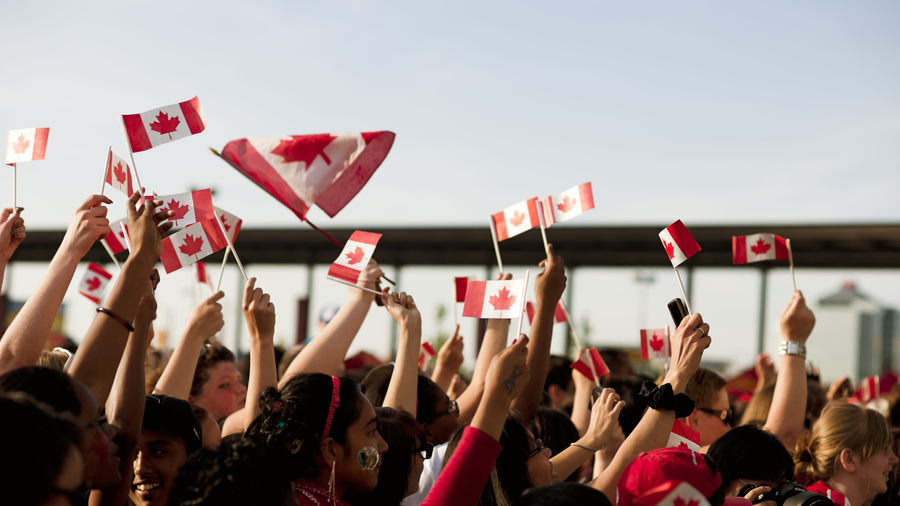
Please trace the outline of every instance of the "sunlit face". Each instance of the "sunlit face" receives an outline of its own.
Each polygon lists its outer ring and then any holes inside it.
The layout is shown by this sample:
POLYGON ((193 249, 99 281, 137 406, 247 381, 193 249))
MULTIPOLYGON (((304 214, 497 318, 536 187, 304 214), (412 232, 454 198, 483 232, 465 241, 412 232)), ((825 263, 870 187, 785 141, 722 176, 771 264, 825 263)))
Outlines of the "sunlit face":
POLYGON ((80 382, 72 381, 76 395, 81 403, 81 411, 78 418, 82 422, 80 451, 84 462, 84 480, 91 483, 96 487, 105 487, 114 486, 121 481, 120 459, 117 455, 118 447, 112 440, 118 432, 106 422, 100 422, 99 408, 91 392, 80 382))
POLYGON ((421 447, 423 442, 416 437, 415 448, 411 449, 411 468, 407 478, 407 487, 403 497, 409 496, 419 491, 419 480, 424 468, 424 464, 425 458, 421 451, 416 451, 416 449, 421 447))
POLYGON ((189 396, 189 402, 200 406, 208 410, 215 420, 219 420, 228 416, 244 406, 246 401, 246 387, 240 383, 241 375, 233 362, 224 360, 207 369, 209 379, 203 386, 199 395, 195 396, 189 396))
MULTIPOLYGON (((551 452, 550 448, 545 448, 535 455, 527 459, 526 465, 530 482, 535 487, 551 483, 559 477, 553 469, 553 465, 550 460, 551 452)), ((535 438, 530 430, 526 430, 529 448, 529 454, 537 448, 537 444, 535 438)))
MULTIPOLYGON (((889 446, 880 452, 874 454, 860 463, 855 474, 855 479, 859 481, 860 489, 869 491, 869 495, 866 499, 866 502, 871 501, 877 495, 887 491, 891 472, 898 461, 898 458, 889 446)), ((856 451, 854 455, 859 455, 856 451)))
MULTIPOLYGON (((697 410, 696 409, 690 417, 692 427, 699 432, 700 438, 700 447, 708 446, 732 428, 724 423, 722 419, 712 414, 697 410)), ((709 409, 716 411, 720 411, 730 409, 730 402, 726 391, 723 387, 718 393, 709 409)))
POLYGON ((141 434, 133 466, 134 476, 129 497, 137 506, 166 506, 168 495, 180 468, 188 459, 185 442, 180 438, 158 430, 144 429, 141 434))
MULTIPOLYGON (((64 459, 62 467, 53 485, 57 490, 62 491, 75 492, 82 484, 84 469, 84 462, 80 453, 77 448, 73 444, 69 449, 64 459)), ((72 504, 68 496, 62 493, 51 493, 47 501, 42 504, 45 506, 68 506, 72 504)))
POLYGON ((336 455, 335 464, 335 470, 338 483, 335 490, 340 494, 347 490, 366 491, 374 489, 377 484, 381 463, 372 471, 364 471, 357 461, 357 454, 363 447, 374 447, 382 455, 388 450, 388 446, 377 430, 377 417, 374 409, 369 401, 364 396, 358 395, 358 401, 361 407, 361 414, 355 423, 348 427, 345 445, 334 445, 336 455))

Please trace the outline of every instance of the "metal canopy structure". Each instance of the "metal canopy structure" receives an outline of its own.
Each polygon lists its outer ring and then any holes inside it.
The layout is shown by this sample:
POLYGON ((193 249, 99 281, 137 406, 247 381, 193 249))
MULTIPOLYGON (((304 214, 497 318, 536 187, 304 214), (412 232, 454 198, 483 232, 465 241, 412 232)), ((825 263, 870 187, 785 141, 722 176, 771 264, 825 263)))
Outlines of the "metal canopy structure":
MULTIPOLYGON (((690 230, 704 251, 687 261, 686 268, 732 266, 731 237, 767 232, 791 239, 795 262, 804 268, 900 268, 900 224, 818 225, 762 225, 690 226, 690 230)), ((663 267, 670 266, 657 235, 663 226, 618 226, 574 227, 558 226, 547 230, 548 239, 565 259, 567 267, 663 267)), ((489 228, 484 226, 464 228, 393 228, 363 227, 368 231, 384 234, 378 245, 375 257, 383 265, 496 265, 489 228)), ((301 227, 288 229, 241 229, 236 246, 243 264, 330 264, 340 251, 337 246, 317 231, 301 227)), ((11 262, 49 262, 62 242, 65 231, 28 231, 28 237, 17 249, 11 262)), ((499 243, 504 265, 535 265, 544 255, 539 231, 532 231, 499 243)), ((105 263, 110 262, 107 254, 99 243, 94 245, 84 260, 105 263)), ((338 241, 345 242, 354 229, 327 230, 338 241)), ((207 258, 211 263, 222 259, 222 251, 207 258)), ((766 269, 770 262, 760 262, 751 266, 766 269)))

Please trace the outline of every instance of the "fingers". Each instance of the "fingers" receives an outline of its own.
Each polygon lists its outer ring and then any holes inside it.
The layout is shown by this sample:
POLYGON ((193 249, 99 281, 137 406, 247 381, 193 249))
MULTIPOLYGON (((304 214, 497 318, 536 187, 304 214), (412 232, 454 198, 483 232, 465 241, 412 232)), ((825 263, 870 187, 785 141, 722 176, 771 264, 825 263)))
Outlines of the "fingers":
POLYGON ((0 211, 0 222, 4 222, 5 223, 9 217, 14 211, 14 209, 10 207, 11 208, 5 208, 0 211))
POLYGON ((225 293, 221 290, 209 296, 204 302, 209 303, 216 302, 220 300, 224 297, 225 293))
POLYGON ((245 310, 249 309, 249 307, 257 278, 252 277, 246 282, 243 298, 243 309, 245 310))
POLYGON ((500 272, 498 275, 497 280, 511 280, 512 278, 512 274, 510 273, 506 273, 500 272))
POLYGON ((92 195, 86 199, 79 208, 79 210, 88 210, 94 208, 103 204, 112 204, 112 201, 108 198, 102 195, 92 195))
POLYGON ((175 226, 172 222, 168 222, 163 224, 158 227, 159 232, 163 235, 169 231, 175 226))
POLYGON ((160 277, 158 269, 154 268, 151 273, 150 279, 151 283, 152 290, 154 290, 155 291, 159 283, 161 278, 160 277))
POLYGON ((450 338, 452 340, 457 338, 458 336, 458 332, 460 327, 459 324, 457 324, 454 329, 452 334, 450 338))

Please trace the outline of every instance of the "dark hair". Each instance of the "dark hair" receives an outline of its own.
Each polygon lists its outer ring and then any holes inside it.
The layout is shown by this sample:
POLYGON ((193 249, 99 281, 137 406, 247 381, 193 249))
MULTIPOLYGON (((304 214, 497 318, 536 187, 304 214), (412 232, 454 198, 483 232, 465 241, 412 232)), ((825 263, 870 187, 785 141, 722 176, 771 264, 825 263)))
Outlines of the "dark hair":
POLYGON ((45 367, 29 366, 12 370, 0 376, 0 392, 23 392, 46 404, 58 413, 70 413, 76 417, 80 415, 82 407, 74 388, 74 379, 62 371, 45 367))
POLYGON ((569 506, 583 504, 590 504, 596 506, 611 506, 609 499, 600 491, 580 483, 562 482, 545 485, 527 490, 524 494, 512 503, 516 506, 569 506))
POLYGON ((206 382, 210 379, 208 371, 220 362, 228 361, 234 362, 235 358, 233 353, 225 347, 218 344, 206 342, 202 346, 193 377, 190 395, 195 397, 200 395, 206 382))
POLYGON ((7 434, 3 446, 3 457, 0 461, 0 487, 3 491, 4 503, 28 506, 42 504, 48 499, 68 453, 73 446, 77 449, 80 442, 80 429, 77 421, 72 415, 55 413, 47 406, 36 401, 26 393, 0 393, 0 433, 7 434))
MULTIPOLYGON (((502 449, 496 460, 477 504, 479 506, 508 506, 527 489, 533 487, 528 473, 526 457, 529 452, 529 443, 523 419, 518 412, 512 410, 508 413, 500 441, 502 449)), ((450 440, 446 451, 443 465, 446 466, 462 437, 464 431, 460 427, 453 435, 450 440)))
POLYGON ((756 480, 787 481, 794 481, 794 462, 789 452, 776 436, 765 430, 752 425, 744 425, 732 429, 716 440, 710 447, 707 454, 716 464, 722 475, 723 486, 727 487, 730 482, 739 478, 744 478, 756 480))
MULTIPOLYGON (((551 450, 552 455, 557 455, 579 439, 579 432, 569 417, 557 410, 542 407, 538 409, 530 428, 536 439, 540 439, 545 446, 551 450)), ((566 477, 564 481, 578 481, 578 475, 577 471, 566 477)))
MULTIPOLYGON (((271 387, 263 391, 259 403, 262 413, 251 423, 246 436, 254 438, 272 451, 272 458, 290 469, 290 479, 305 478, 310 479, 315 477, 318 471, 317 454, 331 403, 333 386, 332 377, 321 373, 308 373, 291 377, 279 390, 271 387)), ((340 444, 345 445, 347 429, 359 419, 362 395, 356 383, 343 377, 340 381, 340 402, 335 412, 328 435, 340 444)))
POLYGON ((566 357, 552 354, 549 358, 549 366, 547 376, 544 385, 544 390, 549 390, 550 385, 557 385, 564 390, 567 390, 572 381, 572 373, 571 366, 573 361, 566 357))
POLYGON ((647 407, 646 401, 639 395, 644 381, 652 379, 637 375, 622 377, 616 377, 604 376, 601 380, 602 385, 606 388, 613 388, 620 398, 625 404, 619 416, 619 423, 622 428, 624 435, 628 437, 640 421, 647 407))
POLYGON ((414 465, 413 452, 417 447, 417 439, 421 442, 426 442, 426 436, 413 416, 406 412, 384 407, 375 408, 377 416, 377 430, 388 446, 389 450, 383 454, 378 483, 374 490, 361 492, 349 491, 341 498, 349 504, 399 505, 404 498, 407 487, 408 476, 414 465))
MULTIPOLYGON (((442 389, 428 377, 420 373, 417 377, 417 395, 416 418, 419 423, 424 424, 433 422, 437 416, 436 406, 444 393, 442 389)), ((380 408, 383 404, 394 368, 391 363, 373 368, 361 383, 362 390, 373 406, 380 408)))
POLYGON ((255 504, 260 505, 282 505, 290 492, 290 480, 287 469, 278 465, 276 460, 267 457, 270 451, 254 440, 245 438, 223 444, 214 450, 202 449, 194 454, 181 468, 169 493, 168 506, 184 506, 202 504, 214 506, 255 504))

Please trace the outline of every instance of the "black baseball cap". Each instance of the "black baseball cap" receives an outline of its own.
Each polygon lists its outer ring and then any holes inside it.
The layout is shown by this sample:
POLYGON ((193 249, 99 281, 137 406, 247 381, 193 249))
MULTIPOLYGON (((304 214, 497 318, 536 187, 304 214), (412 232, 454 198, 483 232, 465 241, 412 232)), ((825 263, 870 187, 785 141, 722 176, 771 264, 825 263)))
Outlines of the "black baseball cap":
POLYGON ((142 428, 161 431, 182 439, 185 443, 187 454, 190 455, 200 448, 202 444, 202 428, 189 403, 187 401, 166 395, 151 394, 146 396, 142 428))

